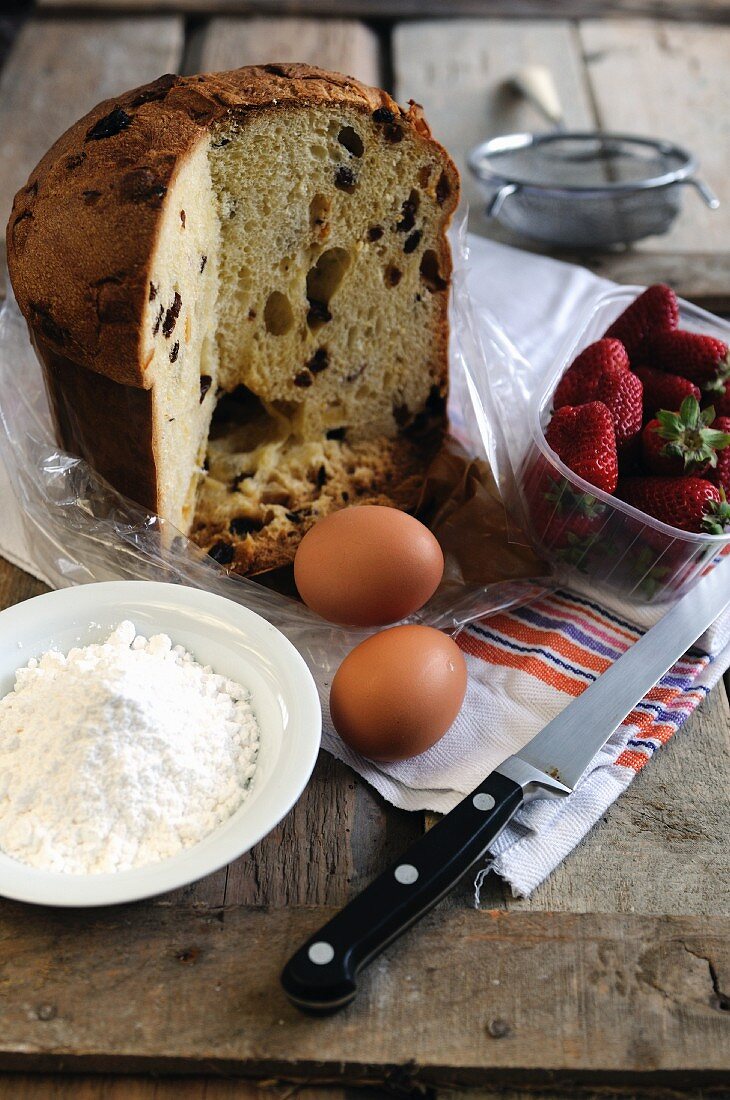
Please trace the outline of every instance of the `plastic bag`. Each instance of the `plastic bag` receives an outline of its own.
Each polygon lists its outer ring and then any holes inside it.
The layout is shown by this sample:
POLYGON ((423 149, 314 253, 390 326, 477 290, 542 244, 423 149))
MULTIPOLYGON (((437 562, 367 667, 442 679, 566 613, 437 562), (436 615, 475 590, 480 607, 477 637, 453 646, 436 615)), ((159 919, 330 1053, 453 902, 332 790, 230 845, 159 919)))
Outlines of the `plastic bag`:
MULTIPOLYGON (((170 524, 120 495, 83 461, 58 449, 40 367, 30 344, 26 325, 11 295, 0 312, 0 449, 23 520, 26 539, 35 568, 55 587, 113 579, 160 580, 214 590, 260 614, 284 632, 303 655, 323 692, 344 655, 369 632, 348 630, 324 622, 297 601, 249 579, 232 576, 170 524)), ((482 318, 478 333, 465 285, 465 248, 462 240, 455 248, 449 412, 451 435, 429 471, 421 498, 422 512, 444 547, 447 564, 444 582, 430 603, 412 620, 453 630, 476 618, 531 599, 540 588, 544 568, 527 546, 509 542, 507 521, 501 496, 514 499, 513 475, 502 441, 490 426, 493 413, 489 404, 488 363, 500 359, 498 374, 504 376, 516 354, 492 318, 482 318)))

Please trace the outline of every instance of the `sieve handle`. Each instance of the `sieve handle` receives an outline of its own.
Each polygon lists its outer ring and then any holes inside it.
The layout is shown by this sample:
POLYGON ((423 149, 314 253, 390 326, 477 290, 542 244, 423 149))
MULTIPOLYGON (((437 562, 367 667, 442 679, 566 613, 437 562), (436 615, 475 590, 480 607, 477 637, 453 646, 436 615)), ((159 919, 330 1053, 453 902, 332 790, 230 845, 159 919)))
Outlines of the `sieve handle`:
POLYGON ((544 65, 530 64, 519 69, 507 82, 513 90, 531 103, 556 130, 565 130, 564 112, 555 80, 551 70, 544 65))
POLYGON ((698 192, 709 209, 714 210, 720 206, 720 201, 711 188, 703 180, 692 177, 680 182, 693 186, 698 192))
POLYGON ((508 183, 503 185, 493 196, 487 205, 486 210, 486 217, 493 218, 497 216, 501 210, 504 203, 509 197, 520 191, 519 184, 508 183))

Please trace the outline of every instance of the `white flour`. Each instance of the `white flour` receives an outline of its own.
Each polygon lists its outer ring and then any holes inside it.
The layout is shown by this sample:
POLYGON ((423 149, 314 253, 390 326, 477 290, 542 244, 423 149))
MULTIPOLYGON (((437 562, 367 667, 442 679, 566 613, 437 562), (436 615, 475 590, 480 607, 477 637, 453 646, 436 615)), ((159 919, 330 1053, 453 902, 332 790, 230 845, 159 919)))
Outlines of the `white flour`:
POLYGON ((198 842, 234 813, 246 795, 256 764, 259 734, 246 689, 198 664, 191 655, 163 634, 147 639, 135 635, 134 624, 123 621, 104 643, 72 649, 67 656, 52 650, 17 671, 14 690, 0 700, 0 849, 9 856, 38 868, 69 873, 92 873, 118 871, 160 861, 198 842))

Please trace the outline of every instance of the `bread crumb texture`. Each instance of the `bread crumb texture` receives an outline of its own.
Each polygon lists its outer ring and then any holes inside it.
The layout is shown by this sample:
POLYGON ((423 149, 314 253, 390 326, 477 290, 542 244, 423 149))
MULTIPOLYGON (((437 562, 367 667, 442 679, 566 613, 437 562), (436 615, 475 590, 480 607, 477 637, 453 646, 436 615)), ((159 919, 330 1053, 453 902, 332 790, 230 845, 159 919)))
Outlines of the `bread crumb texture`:
MULTIPOLYGON (((417 105, 404 112, 382 91, 303 65, 270 65, 193 78, 167 77, 97 108, 58 141, 17 196, 8 228, 8 255, 15 292, 45 362, 53 405, 74 405, 70 386, 107 384, 151 390, 151 401, 135 407, 137 437, 152 445, 131 449, 125 467, 155 489, 155 499, 140 499, 208 549, 220 564, 247 574, 290 562, 302 534, 317 517, 348 503, 384 503, 412 510, 444 424, 448 344, 447 308, 451 261, 445 232, 458 199, 458 173, 442 147, 432 139, 417 105)), ((81 424, 64 415, 61 441, 105 474, 115 440, 136 434, 115 424, 120 402, 114 401, 81 424)))

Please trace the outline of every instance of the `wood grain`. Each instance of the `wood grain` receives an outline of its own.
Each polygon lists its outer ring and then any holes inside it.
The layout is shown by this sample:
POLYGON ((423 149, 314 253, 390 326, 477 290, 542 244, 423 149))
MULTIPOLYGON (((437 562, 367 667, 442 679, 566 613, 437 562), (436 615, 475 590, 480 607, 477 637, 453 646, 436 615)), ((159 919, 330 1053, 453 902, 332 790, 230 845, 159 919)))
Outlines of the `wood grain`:
POLYGON ((303 1080, 383 1083, 398 1065, 413 1082, 445 1085, 490 1082, 494 1084, 557 1083, 573 1075, 604 1084, 632 1073, 645 1083, 715 1083, 730 1071, 730 1018, 725 997, 730 975, 730 922, 696 917, 647 917, 623 914, 435 912, 371 967, 362 984, 359 1002, 343 1015, 322 1019, 305 1018, 287 1003, 278 986, 279 970, 293 948, 333 914, 330 908, 267 910, 236 907, 210 912, 146 904, 101 911, 56 912, 7 903, 0 914, 0 1064, 5 1068, 66 1069, 233 1073, 303 1080))
MULTIPOLYGON (((301 0, 73 0, 73 7, 107 11, 122 8, 127 11, 172 9, 181 11, 253 13, 273 15, 296 14, 354 16, 387 19, 407 19, 443 16, 482 17, 508 16, 512 18, 573 18, 593 16, 609 17, 658 16, 684 21, 690 19, 728 21, 730 17, 726 0, 306 0, 306 8, 301 0)), ((57 8, 69 6, 69 0, 37 0, 40 8, 57 8)))
POLYGON ((293 18, 265 19, 248 19, 220 18, 211 20, 203 39, 200 67, 204 70, 227 69, 260 62, 296 60, 347 73, 367 83, 379 84, 381 79, 378 39, 374 33, 362 23, 350 20, 301 19, 293 18))
POLYGON ((730 911, 730 862, 728 858, 728 811, 726 799, 717 793, 730 790, 730 708, 722 684, 645 768, 592 831, 589 837, 526 899, 509 899, 512 910, 584 911, 609 913, 727 915, 730 911))
MULTIPOLYGON (((572 255, 566 255, 559 257, 572 261, 582 263, 599 275, 620 283, 646 286, 656 282, 664 282, 672 286, 680 296, 693 301, 709 311, 725 315, 730 314, 730 249, 726 252, 684 252, 675 254, 636 248, 615 253, 572 255)), ((686 200, 691 201, 694 196, 688 195, 686 200)), ((704 246, 704 242, 697 241, 698 245, 704 246)))
MULTIPOLYGON (((136 1076, 113 1077, 106 1075, 82 1076, 74 1074, 62 1076, 35 1074, 0 1074, 0 1100, 383 1100, 383 1091, 365 1087, 354 1089, 331 1086, 303 1087, 270 1079, 262 1081, 260 1085, 240 1079, 192 1078, 148 1078, 136 1076)), ((529 1098, 512 1094, 505 1100, 541 1100, 532 1094, 529 1098)), ((462 1100, 471 1100, 462 1093, 462 1100)), ((486 1096, 478 1100, 492 1100, 486 1096)))
POLYGON ((16 568, 0 556, 0 610, 47 591, 47 586, 24 571, 16 568))
POLYGON ((68 126, 98 102, 128 88, 144 83, 178 66, 183 44, 183 20, 178 16, 107 19, 64 17, 44 19, 32 18, 22 28, 0 78, 0 208, 0 222, 4 225, 15 193, 43 153, 68 126))
POLYGON ((68 1075, 60 1077, 54 1075, 13 1073, 0 1076, 0 1100, 382 1100, 386 1097, 411 1096, 416 1100, 567 1100, 572 1097, 576 1100, 727 1100, 727 1091, 722 1087, 669 1089, 662 1087, 637 1089, 632 1086, 612 1086, 608 1092, 604 1087, 572 1089, 472 1088, 433 1088, 410 1090, 406 1081, 405 1092, 399 1085, 399 1075, 394 1073, 385 1087, 323 1085, 308 1087, 272 1079, 262 1081, 260 1085, 241 1079, 159 1077, 149 1078, 136 1076, 114 1077, 100 1074, 92 1076, 68 1075))
POLYGON ((639 21, 631 23, 597 20, 580 23, 579 33, 600 129, 622 132, 636 132, 670 139, 692 150, 701 162, 701 176, 709 182, 721 200, 720 209, 711 212, 688 187, 681 216, 667 235, 641 242, 636 249, 643 252, 678 253, 701 251, 727 258, 730 235, 730 175, 727 170, 727 159, 730 148, 730 120, 726 111, 717 108, 730 99, 730 27, 681 26, 665 21, 639 21))
POLYGON ((422 104, 435 136, 445 143, 461 171, 465 197, 470 205, 470 225, 473 230, 512 241, 483 217, 483 196, 466 166, 466 153, 479 142, 497 134, 546 128, 544 121, 534 107, 509 89, 506 82, 523 65, 538 63, 551 68, 569 128, 594 128, 595 120, 575 25, 564 21, 444 20, 397 25, 393 37, 393 58, 396 98, 402 102, 412 98, 422 104))
MULTIPOLYGON (((530 105, 513 97, 505 88, 505 80, 524 64, 538 62, 551 68, 565 109, 567 128, 603 126, 682 140, 702 157, 705 175, 725 195, 730 185, 723 165, 730 135, 726 113, 716 107, 728 98, 728 67, 718 60, 730 51, 730 27, 681 26, 670 22, 604 20, 579 23, 457 19, 449 22, 419 22, 397 26, 393 40, 393 62, 398 97, 420 100, 437 135, 443 138, 462 169, 465 194, 470 204, 471 230, 537 252, 543 247, 521 238, 484 217, 484 197, 464 166, 466 151, 489 136, 523 129, 545 130, 545 123, 530 105)), ((633 249, 575 255, 561 252, 561 258, 576 261, 615 281, 642 284, 665 280, 682 295, 718 312, 730 311, 730 202, 711 215, 693 193, 687 193, 678 227, 666 237, 654 238, 633 249)))
POLYGON ((106 1075, 83 1076, 77 1075, 32 1075, 13 1073, 0 1076, 0 1100, 382 1100, 382 1091, 366 1088, 353 1089, 338 1087, 301 1087, 279 1082, 275 1079, 264 1080, 259 1084, 240 1079, 192 1078, 148 1078, 136 1076, 113 1077, 106 1075))

